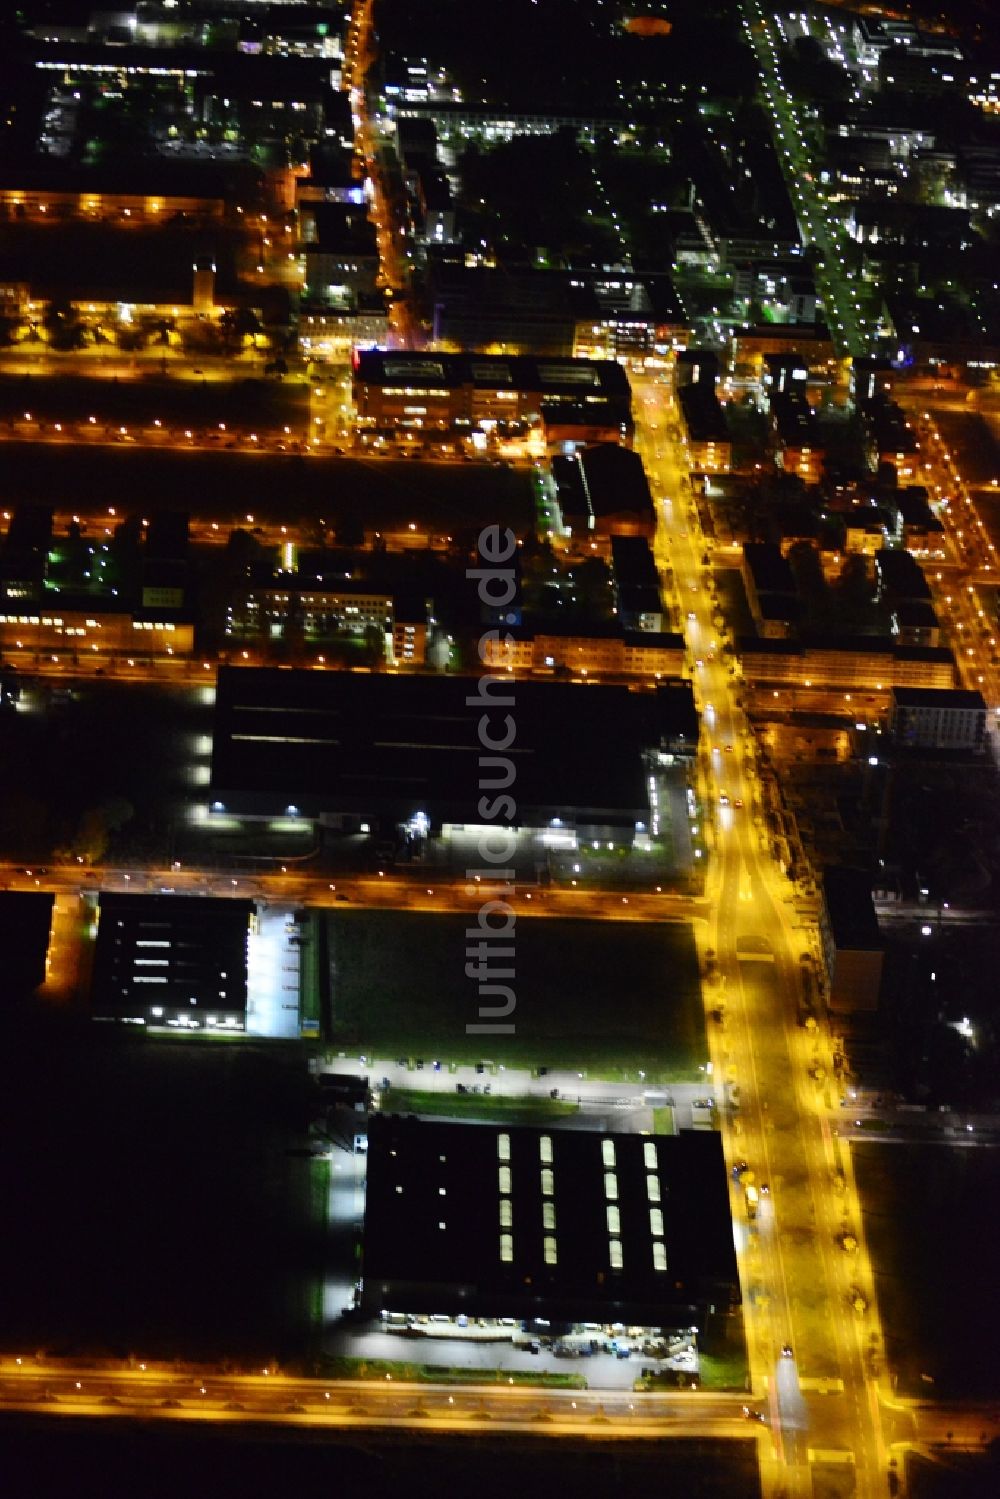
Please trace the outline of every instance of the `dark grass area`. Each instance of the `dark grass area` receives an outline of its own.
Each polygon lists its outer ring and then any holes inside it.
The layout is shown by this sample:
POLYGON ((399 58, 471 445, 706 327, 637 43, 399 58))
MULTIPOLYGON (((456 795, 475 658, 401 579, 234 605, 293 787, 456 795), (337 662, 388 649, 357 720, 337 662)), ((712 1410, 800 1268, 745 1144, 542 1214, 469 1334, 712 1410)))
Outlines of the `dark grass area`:
POLYGON ((996 1294, 996 1204, 1000 1196, 1000 1152, 988 1149, 865 1144, 853 1146, 855 1170, 862 1198, 866 1234, 876 1270, 876 1287, 889 1364, 897 1374, 899 1392, 929 1398, 996 1398, 1000 1392, 1000 1374, 996 1354, 1000 1333, 1000 1302, 996 1294))
POLYGON ((488 1096, 394 1088, 384 1097, 384 1106, 389 1112, 492 1122, 502 1121, 512 1124, 538 1124, 575 1115, 578 1111, 578 1104, 542 1097, 502 1097, 492 1094, 488 1096))
POLYGON ((743 1390, 749 1388, 749 1369, 743 1316, 738 1310, 730 1314, 709 1313, 700 1331, 699 1341, 701 1385, 703 1389, 743 1390))
POLYGON ((80 1499, 135 1493, 153 1499, 182 1493, 245 1496, 261 1494, 298 1496, 329 1491, 332 1474, 336 1476, 336 1491, 382 1499, 403 1494, 409 1499, 439 1499, 443 1494, 491 1499, 510 1499, 510 1495, 574 1494, 579 1499, 603 1499, 640 1493, 685 1495, 687 1499, 755 1499, 760 1493, 755 1444, 752 1440, 713 1443, 694 1439, 625 1442, 603 1441, 596 1435, 581 1441, 462 1435, 447 1438, 369 1431, 357 1436, 239 1424, 221 1430, 182 1424, 73 1421, 2 1416, 0 1430, 9 1473, 31 1473, 34 1494, 72 1493, 80 1499))
POLYGON ((134 813, 112 837, 108 856, 163 858, 168 850, 170 817, 179 803, 189 801, 193 793, 188 776, 195 761, 197 738, 211 732, 211 711, 194 689, 149 687, 139 684, 97 683, 69 688, 42 682, 26 693, 23 711, 4 717, 0 725, 0 752, 6 772, 0 792, 0 842, 9 858, 43 860, 74 841, 85 813, 114 798, 124 798, 134 813))
POLYGON ((301 1137, 308 1102, 306 1056, 293 1048, 245 1044, 221 1047, 147 1040, 56 1015, 21 1011, 4 1019, 0 1036, 0 1093, 4 1106, 4 1144, 0 1164, 5 1230, 0 1239, 0 1272, 9 1292, 0 1299, 0 1348, 206 1359, 308 1356, 315 1281, 321 1269, 324 1231, 312 1188, 310 1160, 285 1154, 301 1137))
POLYGON ((390 1378, 414 1383, 479 1385, 487 1383, 556 1389, 582 1390, 588 1388, 585 1376, 560 1371, 506 1370, 487 1371, 479 1368, 455 1367, 378 1359, 328 1356, 321 1360, 321 1374, 331 1379, 354 1379, 383 1380, 390 1378))
POLYGON ((465 976, 466 916, 373 912, 328 913, 332 1044, 368 1053, 461 1062, 481 1060, 525 1067, 578 1068, 606 1078, 643 1069, 652 1081, 695 1076, 707 1053, 695 947, 690 929, 679 925, 535 919, 519 920, 516 932, 514 1035, 466 1035, 466 1025, 478 1023, 477 982, 465 976))
POLYGON ((136 504, 186 509, 195 518, 227 524, 242 522, 249 510, 260 522, 307 523, 323 517, 332 526, 344 513, 360 514, 366 529, 397 530, 413 522, 443 533, 468 532, 488 522, 509 525, 521 534, 531 529, 534 516, 530 471, 476 464, 452 464, 383 459, 322 458, 298 455, 102 446, 96 448, 12 441, 3 444, 4 502, 8 505, 19 501, 87 511, 114 503, 123 508, 136 504))

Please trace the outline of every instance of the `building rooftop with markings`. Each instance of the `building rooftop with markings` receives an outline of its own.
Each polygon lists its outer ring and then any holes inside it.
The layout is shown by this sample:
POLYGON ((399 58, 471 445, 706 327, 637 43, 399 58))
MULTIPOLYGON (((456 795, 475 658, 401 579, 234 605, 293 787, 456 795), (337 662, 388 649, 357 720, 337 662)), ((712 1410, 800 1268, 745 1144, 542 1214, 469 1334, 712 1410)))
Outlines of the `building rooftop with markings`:
POLYGON ((509 1317, 564 1325, 588 1321, 650 1326, 696 1326, 710 1304, 721 1311, 740 1299, 726 1171, 718 1133, 690 1131, 663 1137, 567 1130, 441 1123, 381 1115, 371 1121, 368 1147, 362 1306, 369 1311, 509 1317))

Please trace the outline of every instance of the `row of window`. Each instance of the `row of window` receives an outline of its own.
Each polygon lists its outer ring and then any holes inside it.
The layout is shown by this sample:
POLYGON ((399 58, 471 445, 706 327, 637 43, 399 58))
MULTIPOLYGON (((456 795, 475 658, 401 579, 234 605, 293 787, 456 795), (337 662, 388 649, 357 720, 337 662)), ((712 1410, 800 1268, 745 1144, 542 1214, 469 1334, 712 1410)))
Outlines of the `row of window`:
MULTIPOLYGON (((31 616, 8 614, 0 614, 0 624, 45 626, 65 630, 65 633, 81 635, 86 632, 83 626, 65 626, 63 618, 52 616, 31 616)), ((132 620, 133 630, 158 630, 172 632, 176 629, 174 623, 158 623, 132 620)), ((85 622, 86 629, 100 629, 103 625, 98 620, 87 618, 85 622)))

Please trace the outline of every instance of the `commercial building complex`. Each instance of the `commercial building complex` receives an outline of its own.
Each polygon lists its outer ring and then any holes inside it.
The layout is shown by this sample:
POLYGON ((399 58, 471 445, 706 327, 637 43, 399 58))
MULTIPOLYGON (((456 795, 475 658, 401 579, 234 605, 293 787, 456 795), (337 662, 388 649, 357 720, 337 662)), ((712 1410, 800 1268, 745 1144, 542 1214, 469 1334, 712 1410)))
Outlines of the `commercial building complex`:
POLYGON ((713 388, 702 381, 681 387, 678 391, 678 400, 692 473, 728 473, 732 466, 732 445, 724 411, 713 388))
POLYGON ((661 1328, 698 1326, 710 1307, 723 1312, 740 1298, 721 1138, 717 1133, 686 1131, 675 1137, 654 1137, 586 1131, 447 1124, 384 1116, 372 1120, 368 1148, 362 1306, 372 1314, 399 1312, 508 1317, 531 1323, 542 1320, 559 1328, 591 1321, 661 1328))
POLYGON ((561 626, 547 621, 534 623, 530 619, 519 625, 514 625, 487 643, 482 657, 488 667, 523 672, 568 672, 577 677, 626 676, 649 680, 664 677, 680 677, 685 663, 685 643, 681 634, 625 629, 616 624, 582 626, 568 624, 561 626))
POLYGON ((761 636, 770 639, 784 639, 793 634, 802 612, 793 572, 777 544, 751 543, 743 546, 742 575, 752 616, 761 636))
POLYGON ((557 425, 562 418, 578 424, 582 407, 590 418, 581 430, 580 439, 629 442, 633 431, 630 388, 624 370, 614 361, 537 359, 520 356, 434 354, 370 351, 356 353, 353 376, 355 405, 361 429, 387 433, 399 429, 433 432, 467 432, 518 423, 557 425))
POLYGON ((955 685, 955 659, 948 648, 897 645, 892 639, 873 636, 842 638, 800 636, 798 640, 757 638, 739 639, 736 646, 745 679, 750 682, 793 683, 807 688, 819 686, 874 689, 881 692, 895 686, 927 687, 949 689, 955 685))
POLYGON ((987 706, 981 692, 969 690, 933 690, 896 687, 892 692, 890 703, 890 728, 900 747, 982 753, 986 748, 987 706))
POLYGON ((428 267, 427 293, 434 340, 438 345, 469 350, 506 347, 542 356, 598 358, 639 357, 657 350, 664 353, 686 341, 686 315, 669 277, 661 274, 637 274, 621 271, 523 269, 457 265, 446 261, 428 267))
POLYGON ((519 826, 611 829, 628 843, 650 824, 650 779, 662 759, 687 758, 697 750, 698 722, 689 683, 665 684, 645 693, 614 686, 596 686, 583 692, 569 683, 509 681, 508 677, 416 677, 224 667, 219 672, 211 780, 212 809, 236 816, 266 818, 302 816, 328 827, 355 829, 419 821, 432 829, 490 821, 483 808, 482 776, 510 788, 514 814, 497 797, 501 821, 519 826), (495 749, 485 748, 479 726, 486 715, 486 736, 499 742, 495 749), (495 762, 507 760, 514 769, 499 778, 495 762), (509 739, 508 713, 516 720, 516 735, 509 739))
POLYGON ((608 442, 583 446, 571 455, 561 454, 552 459, 551 470, 565 533, 577 539, 608 539, 619 536, 636 537, 651 541, 655 533, 656 514, 651 491, 642 460, 637 453, 608 442))
POLYGON ((343 576, 326 578, 309 570, 320 564, 311 553, 299 558, 299 570, 249 579, 227 611, 226 635, 234 640, 262 645, 283 641, 291 647, 328 646, 339 641, 367 640, 370 632, 380 651, 378 658, 397 665, 422 665, 426 658, 428 631, 429 601, 413 589, 395 589, 363 579, 343 576))
POLYGON ((252 901, 191 896, 101 894, 98 903, 97 937, 91 991, 94 1018, 180 1030, 242 1031, 246 1017, 248 939, 256 917, 252 901))

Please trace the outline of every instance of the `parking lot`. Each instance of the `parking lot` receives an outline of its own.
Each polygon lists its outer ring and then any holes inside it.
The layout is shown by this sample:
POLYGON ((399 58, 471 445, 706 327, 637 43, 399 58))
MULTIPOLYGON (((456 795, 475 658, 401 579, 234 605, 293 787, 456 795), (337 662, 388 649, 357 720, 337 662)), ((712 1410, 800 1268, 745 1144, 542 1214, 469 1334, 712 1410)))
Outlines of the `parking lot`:
POLYGON ((323 1337, 323 1352, 340 1357, 406 1362, 445 1368, 481 1369, 485 1376, 496 1371, 522 1371, 580 1375, 591 1389, 631 1390, 642 1372, 672 1370, 696 1375, 699 1357, 688 1339, 674 1341, 670 1357, 654 1357, 641 1352, 642 1340, 597 1329, 551 1343, 523 1334, 518 1327, 497 1323, 486 1329, 473 1323, 462 1328, 446 1319, 401 1319, 396 1325, 373 1323, 364 1328, 341 1321, 329 1328, 323 1337), (581 1356, 580 1350, 595 1346, 600 1350, 581 1356), (620 1351, 608 1351, 614 1341, 620 1351))

